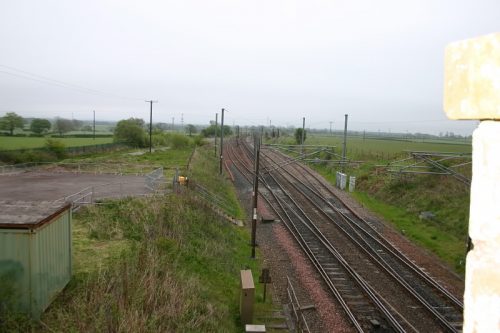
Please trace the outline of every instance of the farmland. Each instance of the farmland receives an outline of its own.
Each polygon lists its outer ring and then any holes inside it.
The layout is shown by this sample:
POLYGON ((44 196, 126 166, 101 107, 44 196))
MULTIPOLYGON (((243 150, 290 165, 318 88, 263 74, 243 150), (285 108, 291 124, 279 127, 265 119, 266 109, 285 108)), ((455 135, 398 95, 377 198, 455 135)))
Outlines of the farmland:
MULTIPOLYGON (((16 137, 0 136, 0 150, 11 150, 26 149, 39 148, 44 147, 46 142, 47 138, 43 137, 16 137)), ((56 140, 60 141, 67 147, 87 146, 91 145, 111 143, 114 139, 110 137, 102 138, 96 137, 96 139, 90 138, 53 138, 56 140)))
MULTIPOLYGON (((370 160, 389 159, 405 155, 404 151, 424 151, 447 152, 470 153, 472 149, 471 143, 462 139, 450 140, 432 140, 428 139, 422 140, 408 140, 392 138, 374 138, 372 137, 364 139, 359 136, 347 136, 347 155, 353 159, 366 159, 370 160)), ((312 145, 330 145, 336 147, 335 151, 340 154, 342 150, 343 137, 339 135, 332 136, 308 134, 305 144, 312 145)), ((281 140, 279 142, 285 141, 288 143, 293 143, 292 138, 281 140)))

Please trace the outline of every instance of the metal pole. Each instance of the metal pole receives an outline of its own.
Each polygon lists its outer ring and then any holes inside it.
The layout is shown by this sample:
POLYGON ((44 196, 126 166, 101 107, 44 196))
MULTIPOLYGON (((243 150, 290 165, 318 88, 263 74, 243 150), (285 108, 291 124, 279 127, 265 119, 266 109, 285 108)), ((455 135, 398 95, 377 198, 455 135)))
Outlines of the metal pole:
POLYGON ((158 101, 150 100, 145 102, 150 103, 150 116, 149 133, 149 151, 151 154, 152 150, 152 113, 153 103, 158 103, 156 102, 158 101))
POLYGON ((251 258, 255 258, 256 237, 257 217, 257 213, 258 191, 258 185, 259 165, 260 145, 260 141, 256 134, 254 137, 254 157, 255 155, 254 164, 254 173, 253 196, 253 203, 252 226, 251 243, 252 249, 251 254, 251 258))
POLYGON ((302 155, 304 152, 304 145, 305 129, 305 117, 303 117, 303 124, 301 136, 301 143, 302 155))
POLYGON ((217 132, 218 126, 217 128, 218 120, 218 113, 216 113, 215 118, 215 124, 214 139, 214 143, 215 151, 214 156, 217 157, 217 132))
POLYGON ((152 150, 152 107, 153 101, 150 101, 150 115, 149 138, 149 151, 151 154, 152 150))
POLYGON ((220 157, 219 170, 219 174, 222 175, 223 167, 223 145, 224 127, 224 108, 222 108, 221 112, 221 129, 220 148, 220 157))
POLYGON ((348 116, 349 115, 345 114, 345 118, 344 137, 343 145, 342 158, 342 172, 344 173, 345 168, 346 154, 346 146, 347 134, 347 130, 348 116))
POLYGON ((93 112, 93 140, 95 140, 95 109, 93 112))

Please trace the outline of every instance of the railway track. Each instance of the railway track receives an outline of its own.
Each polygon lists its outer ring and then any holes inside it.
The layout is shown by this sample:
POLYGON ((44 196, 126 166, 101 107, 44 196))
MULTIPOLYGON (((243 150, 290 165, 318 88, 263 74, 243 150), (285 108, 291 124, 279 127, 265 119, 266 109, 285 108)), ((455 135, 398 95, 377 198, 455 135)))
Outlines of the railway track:
MULTIPOLYGON (((327 286, 357 330, 361 332, 372 331, 421 331, 430 327, 434 330, 457 332, 461 330, 461 303, 384 239, 375 227, 367 223, 341 202, 319 177, 303 166, 290 162, 289 158, 275 152, 263 152, 262 164, 264 169, 261 180, 265 187, 261 192, 262 196, 283 222, 316 268, 327 286), (376 283, 366 276, 373 276, 397 284, 408 298, 407 305, 420 315, 413 317, 413 321, 405 319, 405 314, 396 311, 389 301, 373 288, 376 283), (432 323, 420 324, 424 312, 432 319, 432 323), (336 228, 335 232, 330 228, 324 226, 326 222, 318 223, 319 220, 327 221, 336 228)), ((237 170, 251 183, 251 167, 252 152, 247 144, 240 144, 240 149, 244 149, 245 155, 239 153, 232 147, 227 151, 237 170)))
MULTIPOLYGON (((286 169, 282 170, 295 181, 290 183, 299 191, 304 193, 306 198, 332 222, 339 230, 343 232, 375 261, 381 269, 385 270, 420 303, 426 309, 435 317, 447 331, 461 331, 463 305, 459 300, 423 271, 403 254, 393 247, 375 228, 360 217, 336 197, 331 189, 313 173, 302 165, 296 164, 290 168, 297 168, 302 178, 313 178, 315 182, 312 187, 307 185, 294 174, 286 169), (323 192, 327 192, 327 196, 315 189, 322 188, 323 192)), ((273 160, 278 156, 282 157, 280 154, 273 154, 273 160)), ((284 164, 288 160, 284 158, 284 164)))

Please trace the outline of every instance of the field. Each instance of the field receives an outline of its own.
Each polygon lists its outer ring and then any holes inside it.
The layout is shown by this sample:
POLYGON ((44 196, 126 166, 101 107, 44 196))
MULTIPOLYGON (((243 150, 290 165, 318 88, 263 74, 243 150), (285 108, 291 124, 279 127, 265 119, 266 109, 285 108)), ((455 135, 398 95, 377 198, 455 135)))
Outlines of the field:
MULTIPOLYGON (((411 141, 391 139, 364 138, 356 136, 347 138, 347 155, 351 158, 356 159, 360 158, 371 159, 389 159, 398 157, 405 155, 404 151, 421 151, 448 152, 471 153, 472 149, 471 143, 458 140, 453 141, 451 140, 445 141, 437 140, 411 141)), ((306 144, 313 145, 329 145, 336 146, 336 152, 341 155, 342 149, 343 137, 335 136, 330 137, 326 136, 316 136, 312 135, 307 137, 306 144)))
MULTIPOLYGON (((44 147, 46 142, 47 138, 43 137, 16 137, 0 136, 0 150, 15 150, 22 149, 39 148, 44 147)), ((66 147, 88 146, 92 145, 101 144, 111 143, 113 140, 113 138, 96 138, 95 140, 92 138, 52 138, 56 140, 63 142, 66 147)))

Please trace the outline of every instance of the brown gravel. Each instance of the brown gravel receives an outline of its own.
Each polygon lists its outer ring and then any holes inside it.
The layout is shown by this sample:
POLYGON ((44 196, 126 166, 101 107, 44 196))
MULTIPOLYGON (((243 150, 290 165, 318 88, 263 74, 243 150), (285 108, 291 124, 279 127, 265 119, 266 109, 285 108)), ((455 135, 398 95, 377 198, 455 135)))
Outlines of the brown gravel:
POLYGON ((337 306, 332 300, 328 293, 322 287, 322 282, 317 278, 318 274, 303 254, 302 250, 297 245, 295 241, 291 239, 289 232, 280 224, 275 224, 273 228, 278 244, 287 254, 290 258, 290 262, 294 269, 298 280, 302 285, 305 290, 310 296, 321 319, 324 331, 329 332, 352 332, 352 327, 345 321, 342 309, 337 306))
MULTIPOLYGON (((349 332, 354 330, 345 318, 342 310, 324 288, 316 271, 284 226, 279 223, 259 223, 257 233, 257 241, 266 264, 271 270, 275 295, 282 304, 289 303, 286 291, 286 275, 290 276, 302 305, 315 304, 315 310, 310 310, 305 313, 312 332, 349 332)), ((462 299, 464 280, 453 272, 434 255, 412 243, 402 235, 390 224, 361 205, 347 193, 330 186, 333 191, 351 208, 363 218, 378 225, 377 229, 382 231, 391 242, 406 255, 460 299, 462 299)), ((247 187, 241 189, 240 198, 244 205, 248 208, 251 200, 251 189, 247 187)), ((258 200, 259 216, 275 215, 272 210, 266 208, 265 200, 258 200)), ((234 176, 238 178, 236 171, 234 176)))
POLYGON ((342 199, 344 203, 367 221, 376 223, 383 226, 382 230, 385 237, 397 248, 432 277, 438 280, 439 283, 459 299, 463 299, 464 287, 464 280, 449 267, 439 258, 428 250, 424 249, 413 243, 398 231, 394 227, 392 224, 386 221, 381 217, 370 211, 350 196, 348 192, 344 192, 337 189, 333 188, 334 193, 342 199))

